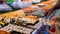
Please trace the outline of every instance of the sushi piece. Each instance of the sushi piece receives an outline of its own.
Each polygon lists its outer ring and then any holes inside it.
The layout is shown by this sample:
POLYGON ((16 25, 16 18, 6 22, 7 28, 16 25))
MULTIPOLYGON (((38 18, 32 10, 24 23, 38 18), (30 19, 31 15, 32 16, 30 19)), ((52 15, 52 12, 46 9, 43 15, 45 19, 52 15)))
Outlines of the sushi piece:
POLYGON ((50 5, 56 2, 52 1, 44 1, 46 2, 41 2, 41 4, 45 4, 50 5))
POLYGON ((34 16, 30 15, 29 16, 25 16, 26 18, 30 18, 35 20, 39 20, 40 19, 36 17, 38 16, 34 16))
POLYGON ((9 18, 4 18, 4 22, 9 23, 10 23, 11 19, 9 18))
POLYGON ((25 16, 25 12, 24 14, 23 10, 19 10, 14 12, 16 15, 25 16))
POLYGON ((29 23, 34 24, 35 20, 27 18, 22 18, 22 20, 27 22, 27 25, 29 23))
POLYGON ((21 9, 25 11, 23 12, 29 12, 27 13, 32 12, 33 12, 37 10, 38 10, 38 6, 32 5, 34 6, 30 6, 27 8, 21 9))
POLYGON ((0 24, 4 24, 6 23, 0 22, 0 24))
POLYGON ((50 5, 55 6, 55 5, 57 2, 57 0, 55 1, 51 0, 50 2, 50 0, 48 1, 42 2, 38 4, 35 5, 38 6, 43 6, 50 5))
POLYGON ((42 4, 38 3, 40 4, 36 4, 36 6, 41 7, 45 7, 46 5, 47 4, 42 4))
POLYGON ((32 15, 40 17, 41 16, 45 16, 46 12, 42 10, 38 10, 34 12, 33 11, 32 15))
POLYGON ((7 25, 8 24, 4 22, 0 22, 0 28, 1 28, 7 25))
POLYGON ((49 5, 44 6, 46 7, 41 8, 41 9, 46 11, 47 10, 53 8, 55 6, 49 5))
POLYGON ((4 16, 0 14, 0 21, 2 21, 3 17, 4 16))
POLYGON ((32 12, 36 11, 37 9, 38 11, 38 6, 34 5, 32 5, 28 7, 32 8, 32 12))
POLYGON ((21 19, 26 22, 28 23, 26 24, 36 24, 34 23, 40 19, 34 16, 25 16, 25 17, 21 19))
POLYGON ((0 30, 0 34, 10 34, 10 32, 7 32, 3 30, 0 30))
POLYGON ((7 13, 5 15, 4 13, 5 17, 3 19, 4 22, 9 23, 10 23, 11 19, 14 17, 13 14, 11 15, 7 13))
POLYGON ((27 8, 22 9, 25 11, 23 12, 31 12, 32 8, 29 7, 27 8))
POLYGON ((5 16, 5 14, 0 14, 0 21, 4 21, 3 20, 5 16))

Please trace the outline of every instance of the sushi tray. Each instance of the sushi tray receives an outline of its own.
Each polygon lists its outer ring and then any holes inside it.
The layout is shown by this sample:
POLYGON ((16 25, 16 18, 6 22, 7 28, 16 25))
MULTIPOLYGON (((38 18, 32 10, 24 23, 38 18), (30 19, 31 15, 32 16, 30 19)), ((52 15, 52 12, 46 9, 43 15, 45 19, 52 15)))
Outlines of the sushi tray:
POLYGON ((22 34, 32 34, 33 31, 38 28, 40 23, 39 22, 39 18, 37 16, 29 15, 25 16, 27 15, 21 10, 17 10, 19 11, 10 12, 2 14, 0 14, 0 22, 1 26, 0 24, 0 30, 4 32, 8 32, 10 34, 15 34, 13 33, 22 34))
POLYGON ((5 27, 0 29, 1 30, 3 30, 10 33, 11 34, 15 34, 13 33, 20 34, 30 34, 35 30, 31 28, 21 27, 23 26, 18 26, 10 24, 9 25, 5 27), (12 29, 12 27, 13 27, 13 28, 12 29))

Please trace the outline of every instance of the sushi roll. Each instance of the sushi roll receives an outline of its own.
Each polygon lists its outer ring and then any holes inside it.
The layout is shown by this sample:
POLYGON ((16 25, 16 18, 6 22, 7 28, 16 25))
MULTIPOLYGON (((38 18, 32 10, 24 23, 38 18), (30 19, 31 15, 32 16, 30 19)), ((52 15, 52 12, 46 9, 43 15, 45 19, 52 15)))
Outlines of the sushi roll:
POLYGON ((4 22, 9 23, 10 23, 11 19, 9 17, 5 17, 7 18, 4 18, 4 22))
POLYGON ((33 6, 29 6, 32 10, 33 13, 35 11, 38 10, 38 6, 34 5, 33 6))
POLYGON ((3 21, 3 18, 6 17, 2 14, 0 14, 0 21, 3 21))
POLYGON ((46 4, 42 4, 38 3, 40 4, 36 4, 36 6, 41 7, 42 7, 46 6, 46 4))
POLYGON ((24 8, 23 10, 28 13, 31 12, 33 12, 37 10, 38 8, 39 7, 34 5, 32 6, 27 7, 29 8, 24 8))
POLYGON ((1 28, 7 25, 8 24, 4 22, 0 22, 0 28, 1 28))
POLYGON ((6 23, 0 22, 0 24, 4 25, 6 23))
POLYGON ((13 13, 20 16, 25 16, 25 12, 24 14, 23 10, 19 10, 14 12, 13 13))
POLYGON ((22 18, 22 20, 27 22, 27 25, 29 23, 34 24, 35 22, 35 20, 27 18, 22 18))
POLYGON ((26 16, 23 18, 21 19, 26 22, 28 24, 36 24, 34 23, 40 19, 34 16, 26 16))

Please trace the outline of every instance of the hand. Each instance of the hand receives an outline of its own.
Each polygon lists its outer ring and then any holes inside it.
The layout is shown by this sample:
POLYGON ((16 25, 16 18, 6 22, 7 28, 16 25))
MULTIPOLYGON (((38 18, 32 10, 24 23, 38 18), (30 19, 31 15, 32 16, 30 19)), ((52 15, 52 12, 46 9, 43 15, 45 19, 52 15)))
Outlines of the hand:
POLYGON ((56 22, 55 27, 55 32, 54 32, 49 31, 52 29, 48 30, 47 28, 47 31, 51 34, 60 34, 60 30, 59 30, 57 25, 58 25, 56 22))

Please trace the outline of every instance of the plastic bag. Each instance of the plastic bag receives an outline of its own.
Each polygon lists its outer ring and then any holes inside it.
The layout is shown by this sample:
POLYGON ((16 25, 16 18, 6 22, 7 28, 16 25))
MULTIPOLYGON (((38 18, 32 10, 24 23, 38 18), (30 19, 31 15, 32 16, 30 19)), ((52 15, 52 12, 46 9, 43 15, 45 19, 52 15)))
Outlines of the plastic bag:
POLYGON ((5 4, 0 4, 0 11, 11 11, 13 9, 11 7, 5 4))
POLYGON ((15 1, 9 5, 13 6, 13 8, 25 8, 31 5, 33 3, 31 2, 25 2, 19 1, 15 1))

